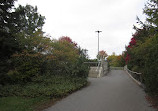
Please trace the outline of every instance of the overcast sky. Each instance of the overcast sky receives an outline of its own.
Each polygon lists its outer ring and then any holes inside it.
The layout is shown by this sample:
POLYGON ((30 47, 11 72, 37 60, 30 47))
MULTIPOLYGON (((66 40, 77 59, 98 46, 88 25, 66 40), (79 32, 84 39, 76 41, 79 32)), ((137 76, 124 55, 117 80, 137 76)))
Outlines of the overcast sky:
POLYGON ((89 53, 90 58, 95 58, 97 54, 98 46, 97 35, 96 30, 101 30, 100 37, 100 50, 104 50, 110 55, 114 52, 117 54, 121 54, 125 49, 125 45, 129 45, 128 44, 134 32, 133 28, 133 24, 136 24, 136 16, 137 16, 142 20, 144 20, 143 11, 144 4, 145 4, 147 0, 18 0, 17 4, 25 5, 28 4, 39 7, 38 8, 38 12, 42 15, 46 17, 45 24, 43 28, 43 30, 53 38, 57 39, 62 36, 69 36, 72 40, 76 42, 83 48, 88 50, 88 55, 89 53))

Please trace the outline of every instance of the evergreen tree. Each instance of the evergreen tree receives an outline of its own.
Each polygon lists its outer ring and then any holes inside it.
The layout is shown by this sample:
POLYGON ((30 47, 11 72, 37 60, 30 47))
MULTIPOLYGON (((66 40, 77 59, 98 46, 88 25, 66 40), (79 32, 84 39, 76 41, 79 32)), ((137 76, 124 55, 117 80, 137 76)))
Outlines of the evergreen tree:
POLYGON ((143 12, 147 15, 147 18, 146 19, 149 24, 150 25, 156 28, 158 28, 158 0, 149 0, 147 4, 146 4, 143 12))
POLYGON ((15 35, 14 37, 12 33, 11 34, 11 29, 13 29, 15 25, 13 19, 13 15, 12 17, 13 13, 11 12, 13 5, 13 4, 15 0, 4 0, 0 1, 0 16, 1 14, 0 19, 0 60, 4 60, 2 59, 7 58, 13 53, 14 53, 18 46, 17 47, 17 43, 15 39, 15 35))
POLYGON ((4 76, 5 74, 8 70, 9 64, 8 66, 9 62, 8 60, 12 54, 17 50, 18 50, 18 45, 16 40, 15 39, 15 35, 14 37, 12 33, 11 32, 11 27, 12 29, 14 28, 14 24, 12 17, 12 13, 11 11, 14 5, 13 5, 15 0, 1 0, 0 3, 0 79, 1 77, 0 82, 1 84, 3 80, 4 82, 5 80, 5 76, 4 76))

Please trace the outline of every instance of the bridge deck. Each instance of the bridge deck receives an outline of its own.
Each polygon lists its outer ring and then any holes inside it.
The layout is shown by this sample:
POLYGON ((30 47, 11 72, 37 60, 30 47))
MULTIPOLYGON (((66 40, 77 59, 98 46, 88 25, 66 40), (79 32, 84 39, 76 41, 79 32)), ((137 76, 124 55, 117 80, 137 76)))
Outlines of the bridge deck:
POLYGON ((108 75, 101 78, 89 78, 90 83, 91 82, 90 86, 87 87, 77 92, 72 94, 66 98, 59 102, 53 106, 45 110, 46 111, 153 111, 155 110, 151 108, 147 102, 145 98, 145 94, 142 88, 141 88, 134 83, 124 71, 120 70, 112 70, 108 75))

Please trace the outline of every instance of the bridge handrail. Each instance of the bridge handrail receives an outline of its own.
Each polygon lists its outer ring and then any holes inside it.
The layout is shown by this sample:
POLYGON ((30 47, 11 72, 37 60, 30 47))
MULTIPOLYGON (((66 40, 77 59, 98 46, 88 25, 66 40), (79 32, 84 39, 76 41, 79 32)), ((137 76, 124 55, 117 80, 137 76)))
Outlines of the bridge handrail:
POLYGON ((141 73, 135 72, 130 70, 127 68, 125 69, 129 71, 127 72, 133 73, 139 75, 143 74, 141 73))
POLYGON ((98 62, 84 62, 84 64, 88 64, 89 68, 91 66, 98 66, 98 62))
POLYGON ((89 64, 97 63, 99 62, 83 62, 89 64))
POLYGON ((142 77, 142 73, 135 72, 128 69, 127 66, 127 64, 124 68, 124 70, 125 70, 135 79, 139 82, 142 83, 143 82, 142 77))
POLYGON ((98 61, 98 66, 96 71, 98 71, 101 65, 101 63, 102 62, 98 61))

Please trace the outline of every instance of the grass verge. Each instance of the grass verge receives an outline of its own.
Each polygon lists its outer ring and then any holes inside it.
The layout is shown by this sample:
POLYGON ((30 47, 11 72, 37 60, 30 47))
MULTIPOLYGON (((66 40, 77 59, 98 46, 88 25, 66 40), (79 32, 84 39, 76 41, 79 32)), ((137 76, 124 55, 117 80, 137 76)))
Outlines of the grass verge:
POLYGON ((36 104, 41 103, 43 103, 47 101, 48 99, 49 98, 41 97, 32 98, 16 97, 4 97, 0 98, 0 111, 32 111, 36 108, 36 104))

